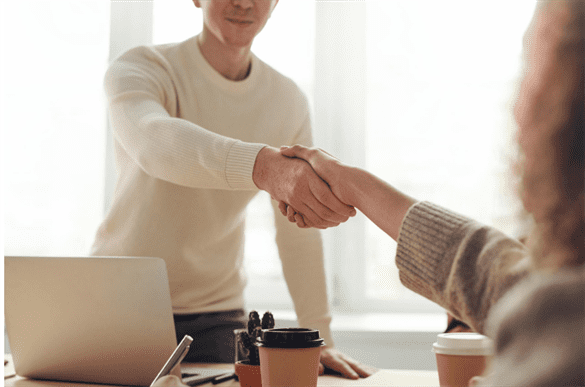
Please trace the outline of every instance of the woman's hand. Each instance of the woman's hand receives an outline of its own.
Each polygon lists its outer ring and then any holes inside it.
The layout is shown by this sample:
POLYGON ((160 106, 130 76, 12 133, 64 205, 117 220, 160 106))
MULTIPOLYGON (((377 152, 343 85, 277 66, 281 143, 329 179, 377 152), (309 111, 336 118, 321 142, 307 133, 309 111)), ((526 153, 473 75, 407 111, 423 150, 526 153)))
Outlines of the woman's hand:
MULTIPOLYGON (((342 177, 344 165, 337 159, 322 149, 312 148, 308 148, 300 145, 296 145, 291 147, 282 146, 280 150, 282 155, 291 158, 299 158, 309 163, 317 175, 328 185, 331 190, 340 201, 349 205, 349 191, 341 186, 342 177)), ((287 217, 290 222, 296 223, 299 228, 310 228, 309 223, 303 214, 289 204, 279 200, 279 208, 282 214, 287 217)))
POLYGON ((343 183, 343 178, 349 167, 340 162, 339 160, 320 148, 309 148, 299 145, 295 145, 291 147, 281 147, 280 152, 285 156, 292 158, 297 158, 302 159, 309 163, 318 176, 328 184, 332 191, 339 200, 345 204, 352 205, 351 193, 343 183))
MULTIPOLYGON (((309 163, 318 176, 326 182, 335 196, 342 202, 360 211, 393 239, 397 241, 402 221, 411 206, 416 203, 415 199, 401 192, 383 180, 363 169, 346 165, 324 151, 314 148, 308 148, 298 145, 291 147, 282 147, 280 153, 287 157, 294 157, 302 159, 309 163)), ((295 209, 283 203, 279 206, 282 213, 290 219, 294 218, 298 223, 302 217, 295 209)))
POLYGON ((302 212, 309 225, 323 229, 336 226, 346 221, 357 213, 354 208, 343 203, 337 198, 330 188, 308 163, 299 158, 289 157, 284 156, 279 150, 266 146, 257 154, 253 174, 253 180, 257 187, 268 192, 276 200, 286 202, 302 212))

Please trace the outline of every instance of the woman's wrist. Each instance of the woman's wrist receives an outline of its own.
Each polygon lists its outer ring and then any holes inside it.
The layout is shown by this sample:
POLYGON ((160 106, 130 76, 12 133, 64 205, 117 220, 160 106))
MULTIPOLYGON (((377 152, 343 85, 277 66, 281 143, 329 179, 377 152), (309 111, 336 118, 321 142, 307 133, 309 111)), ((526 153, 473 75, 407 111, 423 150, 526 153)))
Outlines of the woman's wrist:
POLYGON ((383 180, 365 170, 355 167, 348 167, 340 178, 340 184, 342 184, 346 197, 347 203, 353 206, 360 211, 391 237, 396 241, 403 218, 408 210, 417 200, 401 192, 383 180))
POLYGON ((360 191, 362 187, 359 181, 363 181, 363 175, 365 171, 353 166, 342 165, 340 172, 338 175, 338 183, 341 188, 341 192, 343 192, 343 197, 347 204, 359 209, 360 201, 360 197, 364 193, 360 191))

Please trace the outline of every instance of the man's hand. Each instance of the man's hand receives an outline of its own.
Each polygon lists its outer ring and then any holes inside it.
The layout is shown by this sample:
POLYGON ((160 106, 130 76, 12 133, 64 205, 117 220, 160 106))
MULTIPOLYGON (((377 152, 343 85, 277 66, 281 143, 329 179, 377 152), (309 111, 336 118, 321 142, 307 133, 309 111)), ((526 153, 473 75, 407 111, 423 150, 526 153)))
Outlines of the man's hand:
MULTIPOLYGON (((344 180, 343 175, 349 167, 345 166, 337 159, 322 149, 312 148, 308 148, 300 145, 296 145, 291 147, 282 146, 280 150, 282 154, 288 157, 302 159, 309 163, 313 169, 328 185, 337 198, 350 206, 352 200, 350 190, 343 185, 344 180)), ((305 228, 309 227, 306 218, 301 211, 287 203, 280 201, 279 208, 282 214, 287 217, 289 221, 295 223, 301 228, 305 228)))
POLYGON ((325 371, 326 368, 341 374, 344 377, 351 379, 367 378, 379 370, 374 367, 364 365, 352 358, 336 350, 336 349, 325 346, 321 350, 321 363, 319 366, 319 374, 322 375, 325 371))
POLYGON ((310 165, 303 160, 285 157, 276 148, 265 147, 258 153, 253 173, 253 180, 257 187, 268 192, 274 200, 286 203, 298 212, 303 214, 304 221, 307 227, 326 228, 336 226, 343 222, 347 221, 349 217, 353 216, 357 213, 354 208, 343 203, 332 193, 328 185, 318 176, 310 165))

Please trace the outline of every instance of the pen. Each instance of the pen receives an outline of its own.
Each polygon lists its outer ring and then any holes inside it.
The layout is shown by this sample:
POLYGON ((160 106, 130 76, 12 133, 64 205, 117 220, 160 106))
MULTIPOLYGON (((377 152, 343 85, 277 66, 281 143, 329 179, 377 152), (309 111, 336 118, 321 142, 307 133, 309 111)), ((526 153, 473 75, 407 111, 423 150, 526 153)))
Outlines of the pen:
POLYGON ((234 373, 230 373, 223 375, 216 378, 212 380, 212 384, 217 384, 225 382, 236 377, 236 374, 234 373))
POLYGON ((193 338, 186 334, 165 364, 153 381, 150 386, 151 387, 160 378, 169 374, 176 365, 180 363, 187 353, 193 340, 193 338))

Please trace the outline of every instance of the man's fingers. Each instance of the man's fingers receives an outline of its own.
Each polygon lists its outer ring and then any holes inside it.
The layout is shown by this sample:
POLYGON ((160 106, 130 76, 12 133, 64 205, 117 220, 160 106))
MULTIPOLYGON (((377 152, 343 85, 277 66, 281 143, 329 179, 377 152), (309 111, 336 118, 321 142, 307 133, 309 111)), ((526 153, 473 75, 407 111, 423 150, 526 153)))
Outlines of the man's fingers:
POLYGON ((307 204, 303 203, 299 205, 295 205, 295 209, 302 214, 306 224, 309 226, 317 228, 324 229, 337 226, 340 222, 332 222, 321 217, 312 209, 316 208, 320 208, 321 212, 323 205, 319 201, 314 198, 307 198, 307 204))
POLYGON ((296 222, 295 215, 298 213, 290 206, 287 207, 287 213, 284 215, 287 217, 290 222, 296 222))
POLYGON ((339 358, 344 362, 348 364, 351 369, 355 371, 359 376, 363 378, 368 377, 378 371, 375 367, 365 365, 350 357, 342 353, 339 353, 339 358))
POLYGON ((354 363, 350 363, 350 365, 353 369, 361 378, 365 378, 370 376, 377 372, 379 370, 374 367, 369 366, 361 364, 361 363, 356 362, 354 363))
POLYGON ((287 206, 287 210, 286 214, 284 214, 291 223, 296 223, 299 228, 308 228, 310 227, 305 220, 301 214, 295 211, 292 207, 293 206, 287 206))
POLYGON ((344 377, 352 379, 358 379, 359 376, 346 361, 342 358, 341 353, 333 349, 322 349, 321 356, 321 363, 326 367, 334 371, 341 373, 344 377))
POLYGON ((311 226, 307 225, 307 224, 302 214, 296 213, 293 218, 299 228, 308 228, 311 226))
POLYGON ((278 203, 278 207, 280 211, 283 216, 287 216, 287 211, 289 206, 283 201, 279 201, 278 203))
POLYGON ((332 348, 323 348, 321 354, 321 363, 327 368, 339 373, 346 378, 357 379, 360 377, 368 377, 378 371, 375 367, 367 366, 360 363, 354 359, 332 348))
POLYGON ((352 379, 359 379, 360 376, 354 371, 350 365, 339 358, 336 358, 327 364, 328 368, 329 368, 342 374, 344 377, 352 379))

